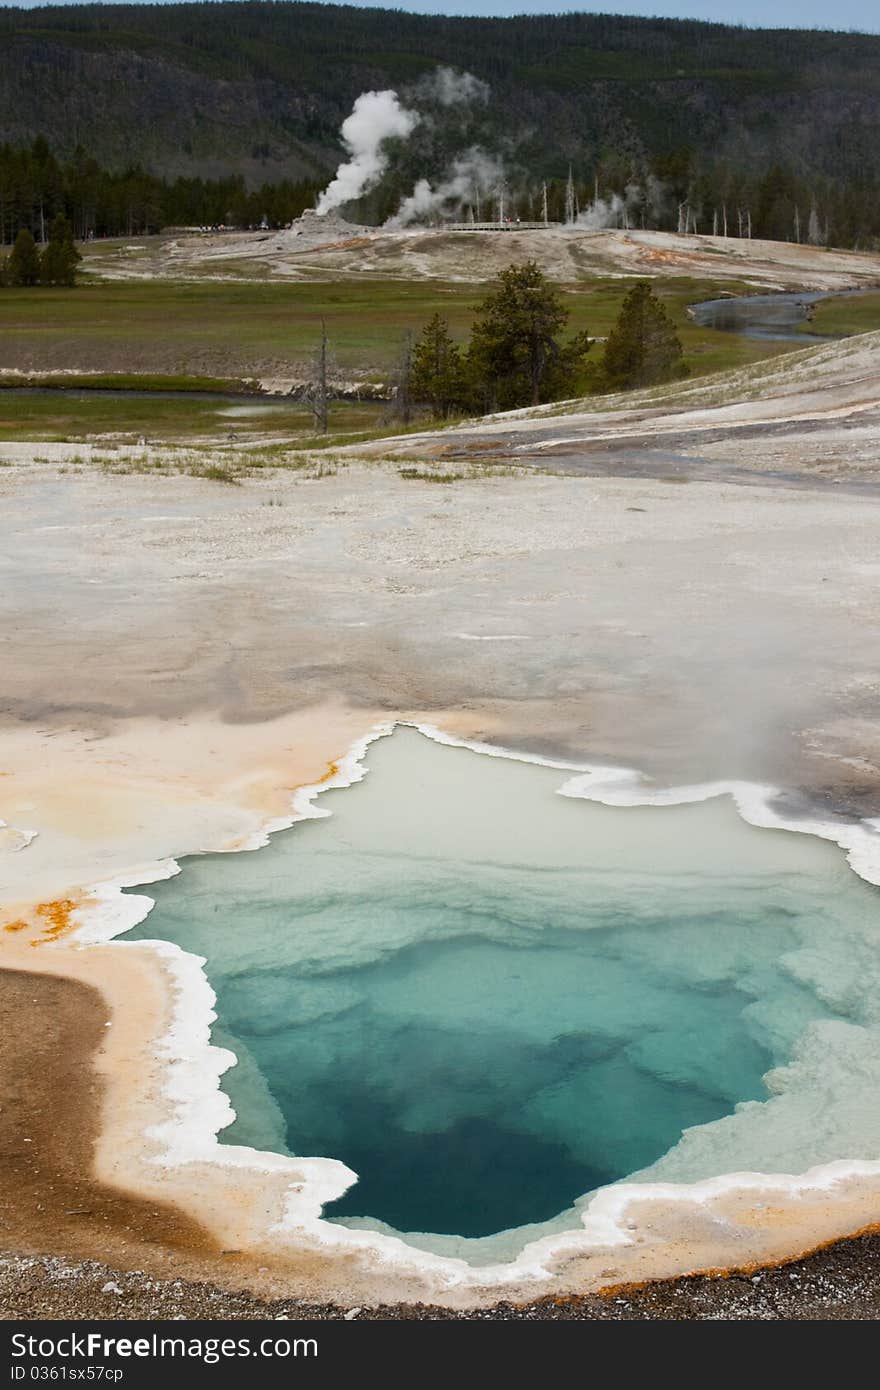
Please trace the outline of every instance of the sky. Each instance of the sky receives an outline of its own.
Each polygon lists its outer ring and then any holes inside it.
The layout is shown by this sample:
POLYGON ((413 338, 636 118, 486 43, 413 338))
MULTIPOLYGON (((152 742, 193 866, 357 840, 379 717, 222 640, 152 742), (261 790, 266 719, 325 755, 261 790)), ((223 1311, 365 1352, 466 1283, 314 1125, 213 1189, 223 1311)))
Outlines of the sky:
MULTIPOLYGON (((738 23, 765 28, 822 28, 880 33, 880 7, 875 0, 722 0, 616 0, 603 0, 599 3, 579 3, 575 0, 346 0, 364 7, 398 8, 421 13, 493 16, 528 13, 553 13, 567 11, 689 18, 722 23, 738 23)), ((32 8, 40 0, 12 0, 25 8, 32 8)))

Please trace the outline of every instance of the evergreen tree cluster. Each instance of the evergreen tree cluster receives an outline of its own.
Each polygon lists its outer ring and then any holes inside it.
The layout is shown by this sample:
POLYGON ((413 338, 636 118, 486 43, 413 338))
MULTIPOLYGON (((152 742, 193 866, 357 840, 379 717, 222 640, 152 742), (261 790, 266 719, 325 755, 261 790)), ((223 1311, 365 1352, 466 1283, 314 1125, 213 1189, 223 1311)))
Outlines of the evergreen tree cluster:
POLYGON ((512 265, 500 274, 498 283, 480 305, 468 346, 463 350, 452 340, 446 320, 436 313, 426 325, 413 349, 411 375, 406 387, 412 400, 428 405, 436 418, 467 411, 482 413, 558 399, 574 392, 590 344, 589 334, 579 333, 563 344, 560 337, 570 316, 561 298, 534 260, 520 266, 512 265))
POLYGON ((170 226, 260 226, 263 222, 272 227, 285 225, 312 205, 323 182, 286 180, 248 192, 240 174, 218 179, 186 178, 164 179, 135 166, 116 173, 102 167, 88 152, 78 146, 70 160, 62 164, 51 151, 41 136, 25 147, 0 146, 0 243, 9 245, 23 227, 39 242, 45 242, 50 219, 60 213, 68 218, 78 241, 91 237, 146 234, 170 226))
POLYGON ((19 231, 10 255, 0 259, 0 286, 7 288, 30 287, 38 284, 69 287, 75 284, 77 266, 81 257, 74 244, 72 225, 62 212, 54 217, 48 229, 48 239, 41 252, 31 232, 24 227, 19 231))
POLYGON ((397 384, 398 398, 405 402, 408 421, 412 402, 426 406, 438 420, 460 413, 485 413, 558 400, 573 395, 579 386, 598 391, 619 391, 654 385, 688 375, 680 341, 669 316, 646 282, 637 282, 627 293, 599 364, 587 373, 584 362, 592 344, 586 331, 562 341, 569 315, 560 295, 533 260, 511 266, 501 273, 497 284, 479 306, 468 344, 461 348, 452 338, 447 321, 438 312, 427 322, 415 344, 405 352, 406 373, 397 384))
MULTIPOLYGON (((760 174, 720 161, 708 164, 687 147, 666 156, 649 159, 607 152, 588 174, 538 180, 530 170, 511 175, 504 189, 504 210, 510 219, 542 220, 545 202, 550 222, 564 222, 574 215, 587 227, 636 227, 864 249, 880 248, 880 183, 866 175, 840 180, 799 177, 781 163, 760 174)), ((62 212, 70 221, 76 238, 148 234, 170 226, 284 227, 313 204, 325 180, 282 181, 249 191, 240 174, 218 179, 186 178, 165 179, 135 167, 113 174, 79 146, 70 161, 59 162, 42 136, 26 147, 0 146, 0 244, 10 245, 23 227, 43 244, 51 218, 62 212)), ((399 183, 395 169, 356 213, 369 220, 391 216, 410 186, 399 183)), ((487 218, 496 216, 496 202, 490 199, 482 211, 487 218)))

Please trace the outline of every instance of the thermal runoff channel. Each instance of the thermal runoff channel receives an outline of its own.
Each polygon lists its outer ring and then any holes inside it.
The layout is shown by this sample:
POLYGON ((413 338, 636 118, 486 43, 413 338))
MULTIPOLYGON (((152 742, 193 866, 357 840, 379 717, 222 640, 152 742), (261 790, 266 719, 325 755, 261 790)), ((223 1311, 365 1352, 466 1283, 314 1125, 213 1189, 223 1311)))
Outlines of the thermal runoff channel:
POLYGON ((223 1081, 238 1117, 222 1139, 284 1153, 342 1159, 360 1178, 324 1215, 345 1224, 406 1232, 412 1244, 489 1259, 539 1233, 578 1225, 577 1200, 620 1179, 689 1181, 736 1171, 797 1173, 818 1162, 878 1156, 876 1106, 865 1104, 866 1091, 878 1087, 877 891, 855 876, 838 847, 809 835, 749 827, 726 796, 688 806, 614 808, 559 794, 565 772, 439 744, 410 728, 371 744, 364 781, 319 798, 329 817, 301 822, 257 852, 188 858, 179 877, 150 888, 157 906, 132 936, 169 939, 206 959, 219 1017, 212 1037, 239 1058, 223 1081))

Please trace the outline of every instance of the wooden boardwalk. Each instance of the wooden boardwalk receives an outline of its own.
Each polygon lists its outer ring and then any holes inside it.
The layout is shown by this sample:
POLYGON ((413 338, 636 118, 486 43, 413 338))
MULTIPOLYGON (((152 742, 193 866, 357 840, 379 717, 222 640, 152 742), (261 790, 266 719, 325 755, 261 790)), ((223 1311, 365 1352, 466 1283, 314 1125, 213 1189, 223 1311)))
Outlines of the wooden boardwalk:
POLYGON ((546 230, 563 225, 556 222, 530 221, 500 221, 483 222, 459 222, 446 224, 436 229, 462 232, 505 232, 546 230))

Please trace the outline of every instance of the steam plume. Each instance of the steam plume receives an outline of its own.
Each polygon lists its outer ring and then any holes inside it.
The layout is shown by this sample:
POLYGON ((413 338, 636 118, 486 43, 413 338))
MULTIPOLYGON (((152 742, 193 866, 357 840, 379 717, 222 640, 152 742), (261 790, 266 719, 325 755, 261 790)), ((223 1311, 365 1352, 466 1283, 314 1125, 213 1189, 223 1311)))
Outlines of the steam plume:
POLYGON ((606 199, 597 196, 576 218, 577 225, 592 230, 596 230, 626 225, 627 203, 619 194, 612 194, 606 199))
POLYGON ((454 160, 447 177, 434 188, 426 178, 419 179, 412 193, 402 201, 397 213, 386 225, 393 227, 401 227, 418 220, 423 220, 434 214, 448 215, 461 210, 468 203, 478 206, 481 200, 497 190, 503 182, 504 170, 499 161, 475 146, 454 160))
POLYGON ((341 131, 343 142, 351 157, 338 168, 334 178, 318 199, 316 212, 323 215, 354 199, 376 185, 388 166, 388 157, 381 147, 391 137, 407 139, 420 120, 418 113, 401 106, 397 93, 391 90, 365 92, 356 99, 351 113, 342 124, 341 131))
MULTIPOLYGON (((397 178, 411 178, 420 168, 435 166, 450 149, 474 139, 469 109, 485 105, 490 95, 489 85, 472 74, 447 67, 440 67, 403 91, 404 102, 394 89, 361 93, 341 128, 342 141, 350 157, 338 167, 336 174, 317 202, 316 213, 324 215, 370 191, 382 178, 394 157, 397 178), (416 142, 408 143, 417 126, 421 128, 416 142), (388 143, 395 138, 400 142, 396 150, 388 143)), ((487 172, 491 159, 474 145, 454 161, 451 172, 439 189, 432 189, 428 178, 419 178, 411 196, 403 202, 407 209, 400 226, 418 214, 417 209, 429 210, 444 205, 453 208, 466 197, 469 180, 478 199, 498 176, 487 172)))
POLYGON ((643 226, 645 214, 655 225, 667 212, 668 196, 665 186, 651 174, 640 183, 632 182, 627 185, 623 194, 613 193, 604 198, 597 195, 576 219, 577 225, 592 230, 620 227, 625 228, 639 224, 640 218, 643 226))
POLYGON ((449 67, 438 67, 435 72, 419 81, 413 89, 414 97, 434 102, 446 107, 480 102, 485 104, 489 100, 490 88, 487 83, 467 72, 459 72, 449 67))

